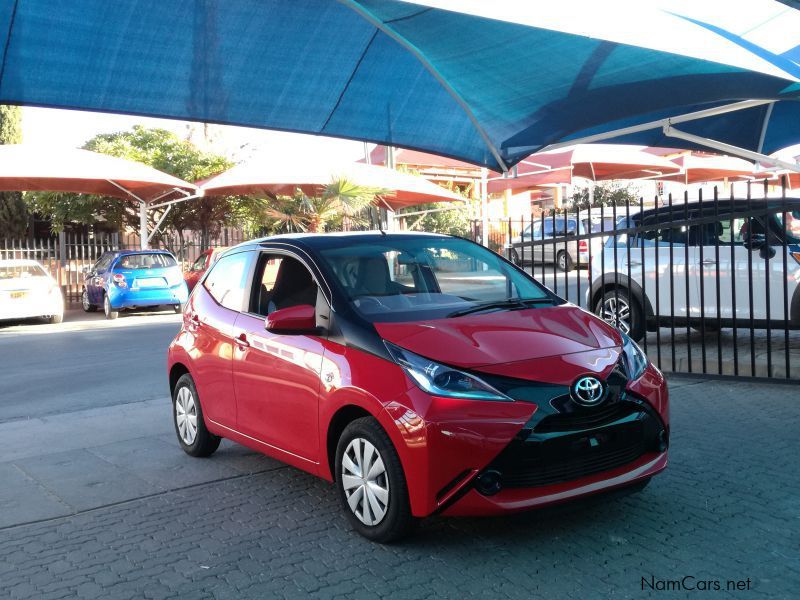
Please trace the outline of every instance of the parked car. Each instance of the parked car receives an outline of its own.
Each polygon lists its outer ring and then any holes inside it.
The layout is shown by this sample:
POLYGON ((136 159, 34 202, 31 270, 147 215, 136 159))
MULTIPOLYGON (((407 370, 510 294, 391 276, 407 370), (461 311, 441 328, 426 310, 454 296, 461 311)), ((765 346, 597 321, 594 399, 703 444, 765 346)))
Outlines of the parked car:
POLYGON ((179 266, 174 256, 166 250, 152 250, 130 251, 106 251, 95 264, 87 270, 82 293, 82 307, 87 312, 94 312, 102 305, 106 318, 117 319, 120 310, 163 305, 172 307, 176 312, 180 312, 188 297, 188 291, 179 266))
POLYGON ((518 265, 537 263, 553 263, 563 271, 571 271, 577 266, 587 266, 590 261, 589 243, 592 243, 592 255, 602 250, 603 241, 601 237, 577 240, 546 242, 555 238, 570 236, 582 236, 587 234, 613 230, 615 219, 610 208, 604 209, 593 209, 567 216, 562 215, 537 219, 527 225, 520 235, 511 239, 510 255, 512 262, 518 265), (542 242, 530 246, 524 246, 525 242, 542 242))
POLYGON ((193 290, 196 284, 202 276, 227 247, 219 247, 215 248, 210 248, 201 253, 191 266, 183 275, 184 281, 186 282, 189 292, 193 290))
POLYGON ((47 272, 40 263, 33 260, 12 259, 8 260, 0 260, 0 320, 35 318, 42 318, 52 323, 61 323, 63 319, 64 303, 62 292, 56 281, 47 272))
POLYGON ((335 483, 343 509, 354 529, 370 539, 386 543, 403 535, 415 519, 433 515, 491 515, 534 508, 616 488, 638 490, 666 466, 669 431, 667 387, 661 374, 627 336, 590 314, 562 300, 505 259, 471 241, 432 234, 302 234, 264 238, 231 248, 217 260, 195 289, 184 312, 182 329, 169 347, 168 366, 174 425, 180 446, 191 456, 210 456, 225 437, 335 483))
POLYGON ((619 222, 619 229, 640 227, 641 231, 609 238, 601 254, 593 257, 587 303, 595 313, 638 340, 658 325, 684 325, 712 330, 724 327, 779 327, 800 328, 800 234, 793 225, 800 216, 800 200, 790 199, 786 225, 782 224, 782 201, 751 203, 745 200, 721 201, 716 207, 709 202, 650 209, 619 222))

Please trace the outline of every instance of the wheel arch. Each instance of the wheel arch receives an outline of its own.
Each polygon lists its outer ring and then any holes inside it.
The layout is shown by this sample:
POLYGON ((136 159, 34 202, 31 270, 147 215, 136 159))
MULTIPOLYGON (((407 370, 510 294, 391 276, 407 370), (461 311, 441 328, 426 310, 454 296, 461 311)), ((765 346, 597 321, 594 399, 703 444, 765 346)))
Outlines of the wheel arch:
POLYGON ((618 273, 606 273, 598 279, 592 284, 590 298, 589 310, 593 313, 597 303, 604 294, 608 291, 612 291, 616 288, 623 288, 628 291, 631 297, 639 303, 643 310, 646 318, 650 318, 655 316, 654 311, 649 299, 640 285, 635 281, 624 274, 618 273))
POLYGON ((326 460, 327 470, 331 480, 335 482, 336 476, 336 469, 334 468, 337 445, 343 431, 350 423, 357 419, 365 417, 372 417, 376 419, 378 418, 362 406, 355 404, 345 404, 337 409, 329 421, 326 429, 325 444, 325 452, 324 456, 326 460))
POLYGON ((180 362, 176 362, 170 367, 169 374, 169 382, 170 396, 172 397, 173 394, 178 381, 184 374, 191 374, 187 366, 180 362))

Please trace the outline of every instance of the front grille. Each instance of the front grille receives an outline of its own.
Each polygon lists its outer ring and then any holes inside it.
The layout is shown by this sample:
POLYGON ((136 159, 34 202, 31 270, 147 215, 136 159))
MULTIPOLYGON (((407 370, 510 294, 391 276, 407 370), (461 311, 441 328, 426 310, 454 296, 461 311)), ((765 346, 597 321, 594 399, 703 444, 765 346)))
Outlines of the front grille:
POLYGON ((567 482, 622 467, 635 461, 650 452, 657 452, 662 446, 663 423, 653 410, 642 403, 631 401, 620 401, 599 409, 551 415, 536 423, 534 419, 496 458, 486 469, 499 472, 502 488, 535 487, 567 482))
POLYGON ((594 452, 587 451, 585 455, 557 462, 546 462, 536 465, 531 465, 526 468, 509 471, 503 474, 503 487, 535 487, 570 481, 619 467, 634 461, 645 453, 644 442, 640 439, 625 447, 607 450, 598 449, 594 452))
POLYGON ((583 430, 602 426, 611 423, 627 416, 637 411, 637 406, 629 402, 614 402, 595 409, 582 410, 578 412, 562 414, 555 414, 546 417, 533 428, 536 433, 547 433, 551 432, 583 430))

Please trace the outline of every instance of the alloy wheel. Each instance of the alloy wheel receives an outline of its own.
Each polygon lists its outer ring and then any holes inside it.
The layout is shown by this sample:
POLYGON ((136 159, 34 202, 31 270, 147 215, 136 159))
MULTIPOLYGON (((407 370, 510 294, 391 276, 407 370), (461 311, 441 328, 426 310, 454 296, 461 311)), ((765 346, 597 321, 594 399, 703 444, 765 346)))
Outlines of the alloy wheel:
POLYGON ((88 290, 84 289, 81 297, 82 305, 83 310, 88 312, 90 305, 88 295, 88 290))
POLYGON ((629 334, 631 329, 631 312, 630 307, 627 301, 621 297, 618 298, 610 297, 603 302, 601 316, 606 322, 616 327, 626 334, 629 334))
POLYGON ((182 387, 178 392, 175 404, 175 416, 178 429, 181 439, 187 446, 191 446, 194 442, 197 434, 197 409, 193 395, 191 391, 188 387, 182 387))
POLYGON ((389 501, 389 484, 383 459, 374 445, 365 439, 361 438, 354 438, 348 445, 342 457, 341 474, 343 487, 349 508, 358 519, 366 525, 371 526, 379 524, 387 513, 389 501))
POLYGON ((559 269, 564 270, 566 270, 567 262, 567 260, 566 253, 562 252, 558 254, 558 265, 559 269))

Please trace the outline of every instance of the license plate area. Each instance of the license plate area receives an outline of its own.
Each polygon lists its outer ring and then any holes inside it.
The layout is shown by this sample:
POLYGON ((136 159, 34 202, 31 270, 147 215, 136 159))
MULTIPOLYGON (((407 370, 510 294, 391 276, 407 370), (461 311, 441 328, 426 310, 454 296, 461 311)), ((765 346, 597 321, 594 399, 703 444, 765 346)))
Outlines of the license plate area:
POLYGON ((154 288, 161 288, 166 287, 166 283, 164 278, 143 278, 135 280, 135 281, 132 287, 135 289, 154 288))

